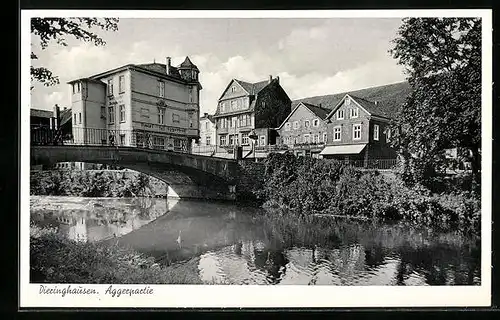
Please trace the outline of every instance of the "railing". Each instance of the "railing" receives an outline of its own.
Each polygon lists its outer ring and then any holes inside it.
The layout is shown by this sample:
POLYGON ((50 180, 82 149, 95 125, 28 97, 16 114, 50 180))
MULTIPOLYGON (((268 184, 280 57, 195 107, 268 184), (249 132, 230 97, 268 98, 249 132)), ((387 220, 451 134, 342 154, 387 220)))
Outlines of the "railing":
POLYGON ((398 164, 398 159, 380 159, 358 160, 327 160, 329 161, 338 162, 343 164, 349 166, 357 168, 367 169, 390 170, 395 168, 398 164))
POLYGON ((267 152, 284 151, 289 150, 289 148, 285 145, 268 145, 264 146, 255 146, 255 152, 267 152))
POLYGON ((63 135, 61 130, 57 130, 44 127, 32 128, 31 133, 31 145, 77 145, 100 146, 125 146, 149 149, 163 150, 190 153, 192 151, 187 147, 187 143, 186 139, 176 138, 168 138, 157 136, 152 133, 146 131, 105 129, 95 128, 77 128, 73 127, 72 132, 63 135))
POLYGON ((289 145, 290 150, 291 149, 298 150, 307 150, 324 148, 325 147, 325 143, 323 142, 319 142, 317 143, 297 143, 289 145))

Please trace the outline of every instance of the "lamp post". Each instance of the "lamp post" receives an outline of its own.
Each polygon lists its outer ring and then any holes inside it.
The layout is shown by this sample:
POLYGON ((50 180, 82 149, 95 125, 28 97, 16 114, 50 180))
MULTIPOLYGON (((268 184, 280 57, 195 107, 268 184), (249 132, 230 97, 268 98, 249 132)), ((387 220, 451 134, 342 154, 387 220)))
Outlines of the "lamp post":
POLYGON ((258 136, 256 135, 254 130, 253 129, 250 133, 249 138, 252 139, 253 143, 252 142, 253 148, 253 152, 255 160, 256 163, 257 161, 257 159, 255 149, 256 142, 258 138, 258 136))

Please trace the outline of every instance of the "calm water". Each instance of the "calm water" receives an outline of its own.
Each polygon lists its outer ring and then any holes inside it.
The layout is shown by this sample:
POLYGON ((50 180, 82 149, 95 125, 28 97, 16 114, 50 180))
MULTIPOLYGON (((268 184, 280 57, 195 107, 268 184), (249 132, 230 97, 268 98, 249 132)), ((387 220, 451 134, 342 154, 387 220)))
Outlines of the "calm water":
POLYGON ((291 219, 279 221, 259 217, 259 209, 240 207, 235 205, 205 202, 141 198, 123 199, 62 197, 31 197, 31 220, 40 225, 56 227, 61 234, 79 241, 101 241, 130 246, 141 252, 154 256, 159 263, 166 265, 184 265, 196 271, 202 280, 231 284, 383 285, 480 285, 480 240, 467 237, 455 232, 443 233, 400 225, 377 224, 338 220, 323 217, 309 223, 299 223, 291 219))

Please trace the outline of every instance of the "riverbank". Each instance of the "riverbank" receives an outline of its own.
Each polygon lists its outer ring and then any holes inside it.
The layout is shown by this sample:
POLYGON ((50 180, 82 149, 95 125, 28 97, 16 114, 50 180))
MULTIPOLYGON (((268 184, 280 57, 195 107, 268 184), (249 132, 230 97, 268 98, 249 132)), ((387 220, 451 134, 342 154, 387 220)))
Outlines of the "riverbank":
POLYGON ((167 196, 167 184, 162 181, 139 172, 123 170, 48 170, 44 171, 34 171, 30 172, 30 195, 61 196, 92 197, 114 197, 118 198, 131 197, 158 197, 163 198, 167 196))
POLYGON ((30 231, 30 283, 76 283, 99 284, 107 283, 120 284, 135 284, 139 283, 156 284, 203 284, 197 273, 196 264, 190 268, 186 265, 165 267, 155 263, 153 258, 145 256, 131 249, 118 246, 114 246, 96 242, 78 242, 57 234, 53 229, 42 229, 36 226, 31 226, 30 231))
POLYGON ((353 218, 388 221, 403 221, 445 230, 458 229, 467 232, 480 233, 480 196, 463 188, 448 187, 446 192, 434 193, 419 185, 409 187, 396 177, 387 177, 375 171, 363 171, 350 167, 345 167, 341 163, 310 158, 300 158, 286 154, 271 154, 266 161, 262 187, 253 194, 262 201, 264 207, 280 214, 293 214, 300 218, 313 214, 324 214, 334 216, 345 216, 353 218))

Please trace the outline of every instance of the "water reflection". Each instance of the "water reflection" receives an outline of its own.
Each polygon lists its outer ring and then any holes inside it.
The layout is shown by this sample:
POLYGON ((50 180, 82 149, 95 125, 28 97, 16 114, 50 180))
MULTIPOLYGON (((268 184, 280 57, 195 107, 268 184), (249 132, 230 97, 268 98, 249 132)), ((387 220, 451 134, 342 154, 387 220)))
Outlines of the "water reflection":
POLYGON ((419 229, 398 224, 392 225, 381 225, 329 219, 321 222, 299 223, 291 219, 278 221, 259 217, 259 210, 218 203, 156 199, 95 199, 52 197, 40 197, 32 202, 32 220, 40 224, 51 224, 57 226, 62 234, 79 241, 104 241, 133 247, 139 251, 152 256, 162 265, 197 266, 198 277, 209 283, 242 284, 258 284, 351 285, 480 285, 480 249, 479 240, 454 233, 442 233, 426 229, 419 229))

